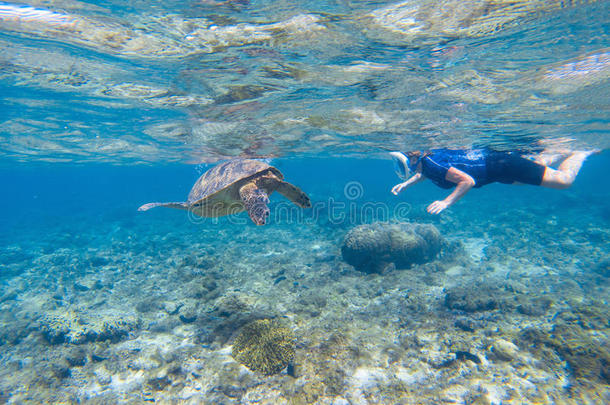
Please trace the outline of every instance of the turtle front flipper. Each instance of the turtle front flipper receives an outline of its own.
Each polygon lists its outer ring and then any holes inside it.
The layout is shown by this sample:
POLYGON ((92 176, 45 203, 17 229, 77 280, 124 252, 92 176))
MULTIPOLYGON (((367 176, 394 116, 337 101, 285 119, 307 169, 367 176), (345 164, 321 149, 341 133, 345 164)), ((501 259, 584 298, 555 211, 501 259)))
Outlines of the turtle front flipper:
POLYGON ((239 191, 240 197, 252 221, 258 225, 264 225, 269 215, 270 211, 267 205, 270 202, 267 194, 264 190, 260 189, 252 182, 250 182, 240 188, 239 191))
POLYGON ((311 207, 311 202, 307 194, 297 187, 289 183, 282 181, 278 181, 278 184, 276 190, 278 192, 298 206, 302 208, 307 208, 311 207))
POLYGON ((159 207, 166 207, 179 209, 183 209, 185 210, 189 208, 188 204, 181 202, 167 202, 163 203, 159 202, 154 202, 156 203, 148 203, 143 205, 138 208, 138 211, 146 211, 152 208, 159 207))

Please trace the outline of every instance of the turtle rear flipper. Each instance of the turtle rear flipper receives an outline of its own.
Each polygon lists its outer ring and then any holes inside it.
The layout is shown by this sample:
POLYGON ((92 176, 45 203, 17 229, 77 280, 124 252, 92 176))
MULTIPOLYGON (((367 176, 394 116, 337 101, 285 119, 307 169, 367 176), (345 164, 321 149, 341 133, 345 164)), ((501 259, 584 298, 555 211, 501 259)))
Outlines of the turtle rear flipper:
POLYGON ((311 207, 311 202, 307 194, 297 187, 287 182, 282 181, 278 181, 278 184, 276 190, 278 192, 298 206, 302 208, 307 208, 311 207))
POLYGON ((188 204, 181 202, 166 202, 164 203, 160 202, 157 202, 153 203, 148 203, 143 205, 138 208, 138 211, 146 211, 152 208, 159 207, 166 207, 186 210, 189 208, 188 204))
POLYGON ((260 225, 265 225, 267 218, 269 215, 270 211, 267 205, 270 202, 267 194, 264 190, 260 189, 252 182, 250 182, 240 188, 239 191, 240 197, 250 217, 255 224, 260 225))

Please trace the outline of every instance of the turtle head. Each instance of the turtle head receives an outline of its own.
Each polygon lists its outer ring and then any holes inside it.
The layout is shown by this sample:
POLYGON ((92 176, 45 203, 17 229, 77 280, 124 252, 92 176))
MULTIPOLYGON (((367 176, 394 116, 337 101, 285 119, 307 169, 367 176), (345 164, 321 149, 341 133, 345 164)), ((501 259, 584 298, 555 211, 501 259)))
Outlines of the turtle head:
POLYGON ((267 205, 269 203, 269 199, 267 195, 264 191, 259 189, 254 192, 254 200, 248 208, 248 213, 253 222, 259 225, 265 225, 268 217, 270 213, 270 211, 267 205))
POLYGON ((264 190, 260 189, 253 183, 249 183, 240 188, 240 197, 250 217, 255 224, 260 225, 265 225, 267 221, 270 211, 267 205, 270 202, 267 194, 264 190))

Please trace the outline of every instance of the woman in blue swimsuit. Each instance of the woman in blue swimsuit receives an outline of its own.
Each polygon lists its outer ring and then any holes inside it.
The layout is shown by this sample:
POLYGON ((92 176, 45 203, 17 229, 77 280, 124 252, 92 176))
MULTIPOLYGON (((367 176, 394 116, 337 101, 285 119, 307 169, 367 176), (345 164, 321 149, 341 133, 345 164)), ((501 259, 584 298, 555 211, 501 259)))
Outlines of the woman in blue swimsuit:
POLYGON ((571 186, 584 161, 593 152, 573 152, 562 155, 552 155, 553 161, 560 157, 561 163, 556 170, 548 166, 552 163, 548 156, 542 155, 535 160, 528 159, 518 152, 505 152, 486 149, 452 150, 448 149, 434 149, 429 151, 397 152, 390 153, 394 161, 397 174, 405 180, 410 172, 413 175, 404 182, 392 187, 392 193, 397 195, 408 187, 428 178, 439 187, 447 189, 455 187, 454 191, 443 200, 435 201, 426 208, 430 214, 438 214, 459 200, 472 188, 478 188, 490 183, 497 182, 508 184, 521 183, 559 189, 564 189, 571 186))

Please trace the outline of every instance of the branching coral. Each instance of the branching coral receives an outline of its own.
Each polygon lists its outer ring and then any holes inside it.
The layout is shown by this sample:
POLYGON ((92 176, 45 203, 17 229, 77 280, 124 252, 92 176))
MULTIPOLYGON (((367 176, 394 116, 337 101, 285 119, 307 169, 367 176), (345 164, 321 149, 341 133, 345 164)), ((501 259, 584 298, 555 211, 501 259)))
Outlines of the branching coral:
POLYGON ((270 375, 278 373, 286 367, 293 361, 295 353, 295 339, 290 329, 280 326, 278 322, 270 319, 264 319, 252 322, 245 326, 235 340, 233 346, 232 354, 235 359, 253 371, 258 371, 265 375, 270 375))

